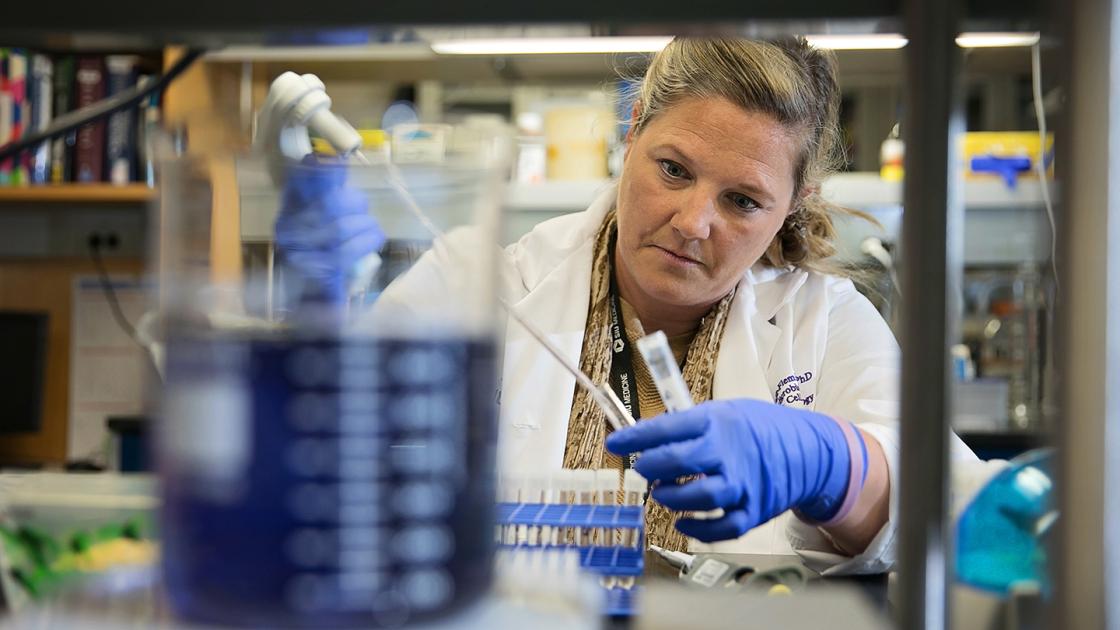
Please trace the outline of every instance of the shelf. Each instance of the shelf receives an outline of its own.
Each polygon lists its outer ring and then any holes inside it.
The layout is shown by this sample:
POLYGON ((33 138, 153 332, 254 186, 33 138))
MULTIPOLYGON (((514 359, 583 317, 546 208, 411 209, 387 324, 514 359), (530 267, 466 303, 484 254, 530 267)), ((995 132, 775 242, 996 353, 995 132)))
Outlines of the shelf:
MULTIPOLYGON (((507 190, 506 207, 521 211, 575 211, 583 209, 609 184, 609 180, 588 180, 584 181, 549 181, 538 184, 510 184, 507 190)), ((825 180, 821 193, 826 199, 845 206, 866 209, 888 206, 900 206, 902 201, 902 183, 882 180, 876 172, 838 173, 825 180)), ((966 180, 964 187, 965 206, 971 209, 1015 209, 1042 207, 1041 187, 1036 179, 1022 179, 1013 190, 1009 188, 1001 181, 993 178, 966 180)), ((1051 196, 1056 196, 1055 184, 1051 182, 1051 196)))
POLYGON ((561 212, 571 212, 584 209, 605 189, 612 184, 610 179, 593 179, 592 180, 548 181, 531 184, 511 182, 506 188, 505 207, 518 211, 561 212))
MULTIPOLYGON (((900 205, 902 201, 902 182, 883 181, 876 172, 837 173, 826 180, 822 187, 822 193, 825 198, 839 204, 864 209, 880 206, 900 205)), ((1021 178, 1014 188, 1009 188, 1001 179, 994 177, 965 180, 963 189, 965 206, 970 209, 987 208, 1010 208, 1041 207, 1043 200, 1040 183, 1034 178, 1021 178)), ((1051 197, 1056 195, 1055 184, 1050 181, 1051 197)))
POLYGON ((76 184, 0 187, 0 204, 23 203, 124 203, 132 204, 148 202, 156 196, 156 190, 144 184, 115 185, 99 183, 76 184))

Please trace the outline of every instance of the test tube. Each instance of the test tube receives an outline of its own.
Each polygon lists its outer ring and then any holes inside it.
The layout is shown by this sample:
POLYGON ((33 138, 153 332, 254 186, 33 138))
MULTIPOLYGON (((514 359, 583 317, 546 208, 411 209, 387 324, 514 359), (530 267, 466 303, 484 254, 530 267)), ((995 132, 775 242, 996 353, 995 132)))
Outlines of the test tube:
MULTIPOLYGON (((591 469, 578 469, 572 471, 573 488, 576 496, 575 503, 582 505, 594 505, 598 502, 596 496, 596 471, 591 469)), ((579 528, 576 544, 582 546, 591 545, 593 538, 593 528, 584 526, 579 528)))
MULTIPOLYGON (((523 476, 521 502, 529 504, 539 504, 544 502, 544 495, 549 482, 547 473, 539 471, 533 471, 523 476)), ((537 526, 520 525, 518 529, 517 544, 535 544, 539 534, 537 526)))
MULTIPOLYGON (((572 485, 572 469, 560 469, 553 471, 552 478, 554 497, 555 504, 565 505, 575 503, 574 491, 572 485)), ((569 545, 574 535, 572 528, 568 527, 558 528, 554 535, 557 545, 569 545)))
MULTIPOLYGON (((518 479, 515 475, 507 473, 499 476, 499 489, 498 494, 500 502, 515 504, 520 502, 518 479)), ((516 541, 516 527, 512 525, 503 525, 499 531, 499 542, 503 544, 514 544, 516 541)))
MULTIPOLYGON (((623 504, 631 506, 639 506, 643 505, 647 487, 647 483, 644 477, 632 469, 625 469, 623 477, 623 504)), ((629 530, 628 534, 625 538, 625 543, 630 546, 638 546, 641 535, 637 530, 629 530)))
MULTIPOLYGON (((563 503, 566 474, 561 469, 552 471, 548 476, 548 483, 543 503, 552 505, 563 503)), ((541 545, 555 546, 559 544, 559 540, 561 533, 561 527, 547 526, 542 526, 541 537, 541 545)))
MULTIPOLYGON (((596 503, 611 509, 616 505, 620 482, 620 472, 616 469, 600 469, 596 471, 596 503)), ((600 527, 596 533, 596 544, 607 546, 613 544, 615 537, 613 528, 600 527)))
POLYGON ((674 412, 691 408, 694 404, 689 390, 663 331, 658 331, 637 340, 637 346, 649 369, 652 378, 667 411, 674 412))

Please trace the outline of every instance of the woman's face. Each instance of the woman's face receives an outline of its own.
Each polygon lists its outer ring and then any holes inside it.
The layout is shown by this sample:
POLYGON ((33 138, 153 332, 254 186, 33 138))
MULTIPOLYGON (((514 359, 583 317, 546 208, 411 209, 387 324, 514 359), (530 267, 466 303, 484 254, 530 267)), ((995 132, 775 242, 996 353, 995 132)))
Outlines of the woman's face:
POLYGON ((789 214, 794 196, 795 139, 777 120, 766 114, 750 112, 722 98, 692 98, 681 101, 652 119, 641 132, 630 138, 618 191, 617 210, 618 228, 617 259, 620 286, 639 292, 632 298, 670 308, 706 308, 726 295, 765 251, 789 214))

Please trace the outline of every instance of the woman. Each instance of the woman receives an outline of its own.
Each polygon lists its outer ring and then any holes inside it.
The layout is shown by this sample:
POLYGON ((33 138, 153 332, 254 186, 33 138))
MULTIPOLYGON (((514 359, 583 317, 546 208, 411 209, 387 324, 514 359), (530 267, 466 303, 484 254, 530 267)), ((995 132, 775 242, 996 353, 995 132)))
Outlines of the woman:
MULTIPOLYGON (((618 467, 636 453, 635 469, 656 483, 647 510, 648 541, 665 547, 763 553, 798 552, 810 563, 834 573, 884 571, 893 565, 897 476, 898 346, 878 313, 830 263, 833 215, 843 211, 820 198, 819 185, 837 157, 839 92, 832 57, 799 39, 771 43, 677 38, 653 58, 636 101, 621 178, 585 211, 544 222, 504 252, 502 270, 506 299, 598 383, 611 381, 616 390, 636 384, 638 426, 610 435, 602 413, 557 362, 515 324, 506 330, 501 401, 500 462, 508 470, 618 467), (626 361, 634 340, 657 329, 666 332, 697 406, 688 412, 666 415, 642 361, 626 361), (714 518, 681 517, 681 512, 721 510, 714 518)), ((449 235, 446 248, 436 248, 381 297, 382 308, 418 308, 436 280, 452 284, 461 266, 451 259, 459 236, 449 235)), ((958 500, 992 472, 954 437, 958 500)))

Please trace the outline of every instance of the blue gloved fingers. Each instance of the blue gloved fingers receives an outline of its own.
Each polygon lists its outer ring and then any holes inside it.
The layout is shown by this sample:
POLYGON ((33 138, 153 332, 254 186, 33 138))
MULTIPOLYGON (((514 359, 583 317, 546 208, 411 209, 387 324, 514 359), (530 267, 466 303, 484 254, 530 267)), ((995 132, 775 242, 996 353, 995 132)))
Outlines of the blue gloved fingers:
POLYGON ((332 191, 340 189, 345 185, 347 174, 347 169, 345 165, 340 163, 308 163, 305 159, 305 163, 289 167, 284 185, 284 201, 281 205, 282 210, 290 208, 300 208, 321 199, 332 191))
POLYGON ((348 188, 342 188, 333 193, 330 203, 333 209, 332 216, 342 216, 356 214, 368 216, 373 220, 372 216, 368 212, 369 204, 367 195, 362 190, 346 187, 348 188))
POLYGON ((682 483, 664 481, 655 486, 651 493, 652 498, 668 508, 675 510, 711 510, 719 508, 729 509, 739 505, 743 499, 743 493, 740 486, 729 483, 723 475, 712 475, 682 483))
POLYGON ((367 231, 374 231, 384 240, 384 235, 379 225, 374 217, 370 215, 364 211, 340 216, 333 219, 330 223, 331 228, 340 242, 346 240, 356 234, 367 231))
POLYGON ((696 438, 704 434, 710 423, 704 411, 706 405, 701 405, 686 411, 668 414, 638 422, 635 426, 612 432, 606 439, 606 446, 609 451, 618 455, 623 455, 667 444, 696 438))
POLYGON ((704 542, 711 542, 723 540, 730 540, 738 538, 754 527, 760 524, 750 517, 746 510, 736 510, 726 511, 722 517, 708 520, 696 519, 680 519, 676 524, 676 528, 685 535, 704 542))
POLYGON ((277 246, 285 250, 318 250, 328 255, 346 242, 358 236, 364 236, 372 242, 371 251, 379 250, 384 241, 384 235, 373 217, 363 212, 325 219, 307 213, 282 218, 277 221, 276 240, 277 246))
POLYGON ((649 481, 675 480, 679 477, 696 474, 721 472, 722 461, 719 452, 711 446, 708 439, 704 437, 671 443, 644 451, 638 456, 633 468, 649 481))
POLYGON ((369 254, 378 253, 385 239, 382 234, 374 225, 361 230, 351 233, 348 239, 337 247, 336 259, 340 261, 344 267, 348 267, 369 254))

